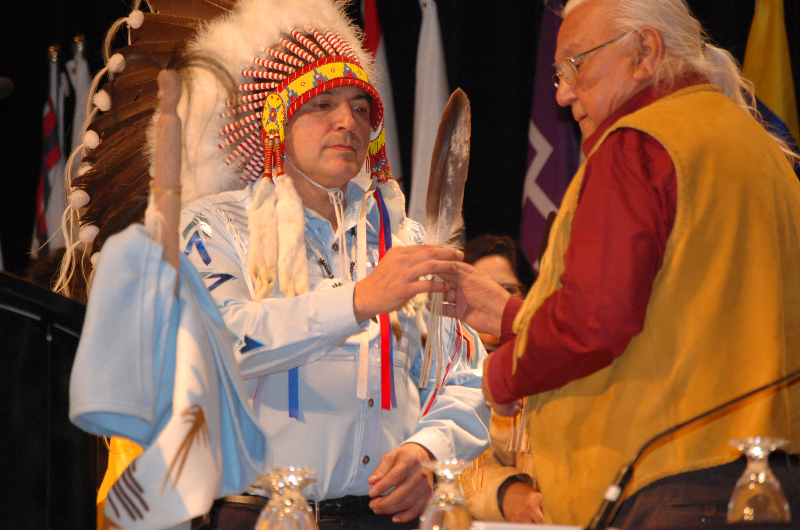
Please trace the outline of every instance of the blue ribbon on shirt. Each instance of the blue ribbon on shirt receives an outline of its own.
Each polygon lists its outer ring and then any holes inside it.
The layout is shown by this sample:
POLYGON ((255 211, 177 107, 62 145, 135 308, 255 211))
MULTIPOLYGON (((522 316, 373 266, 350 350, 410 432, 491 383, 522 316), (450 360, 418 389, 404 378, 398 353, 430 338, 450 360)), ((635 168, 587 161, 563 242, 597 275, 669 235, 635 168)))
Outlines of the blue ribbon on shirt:
POLYGON ((299 419, 299 368, 296 367, 289 370, 288 375, 289 412, 289 416, 295 419, 299 419))

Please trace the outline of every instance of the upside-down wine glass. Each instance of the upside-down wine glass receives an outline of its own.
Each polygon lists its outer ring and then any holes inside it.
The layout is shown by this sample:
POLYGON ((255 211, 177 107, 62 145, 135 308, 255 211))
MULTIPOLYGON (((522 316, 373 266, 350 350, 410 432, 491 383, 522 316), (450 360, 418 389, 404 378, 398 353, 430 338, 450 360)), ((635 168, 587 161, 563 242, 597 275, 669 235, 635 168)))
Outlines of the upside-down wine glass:
POLYGON ((458 481, 459 476, 466 465, 463 460, 433 461, 425 463, 426 467, 434 472, 437 478, 437 483, 432 495, 423 513, 420 517, 420 525, 419 530, 469 530, 472 520, 463 498, 458 481))
POLYGON ((276 469, 267 474, 259 476, 252 488, 268 491, 270 495, 270 500, 261 512, 255 526, 255 530, 319 530, 312 511, 302 494, 302 489, 311 482, 308 477, 314 473, 311 469, 290 467, 281 469, 276 469))
POLYGON ((786 440, 754 437, 740 440, 731 440, 730 444, 735 446, 747 456, 747 465, 745 470, 738 480, 728 505, 727 522, 787 522, 791 520, 789 506, 779 482, 768 465, 768 457, 771 452, 785 445, 786 440))

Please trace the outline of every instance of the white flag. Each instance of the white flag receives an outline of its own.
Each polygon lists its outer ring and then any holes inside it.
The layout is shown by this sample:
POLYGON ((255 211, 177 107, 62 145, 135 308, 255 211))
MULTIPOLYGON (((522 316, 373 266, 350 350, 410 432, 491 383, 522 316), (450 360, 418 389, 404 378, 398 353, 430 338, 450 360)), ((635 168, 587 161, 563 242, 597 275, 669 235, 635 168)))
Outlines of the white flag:
POLYGON ((408 216, 412 219, 424 224, 426 220, 425 208, 433 149, 441 117, 449 97, 446 66, 437 9, 435 0, 420 0, 422 12, 422 23, 417 54, 413 143, 412 156, 411 187, 408 216))
MULTIPOLYGON (((72 87, 75 100, 75 104, 71 130, 71 138, 70 149, 73 150, 78 146, 82 145, 82 128, 86 115, 86 105, 89 92, 89 87, 91 80, 91 76, 88 63, 83 56, 83 47, 81 42, 76 48, 74 58, 66 63, 66 68, 72 87)), ((76 176, 81 162, 81 155, 75 157, 72 164, 72 174, 73 178, 76 176)))

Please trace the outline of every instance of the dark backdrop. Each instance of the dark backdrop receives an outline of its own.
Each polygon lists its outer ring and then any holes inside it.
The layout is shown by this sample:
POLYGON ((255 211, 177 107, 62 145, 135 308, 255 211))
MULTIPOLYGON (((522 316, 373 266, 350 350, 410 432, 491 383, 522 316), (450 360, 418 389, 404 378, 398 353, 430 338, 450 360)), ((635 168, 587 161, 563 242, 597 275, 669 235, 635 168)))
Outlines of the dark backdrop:
MULTIPOLYGON (((472 153, 464 207, 468 238, 488 231, 518 236, 523 181, 526 168, 528 120, 532 98, 533 70, 539 24, 543 7, 541 0, 438 0, 438 4, 451 88, 462 87, 471 99, 473 116, 472 153)), ((47 47, 54 43, 61 45, 62 63, 71 58, 71 42, 76 33, 87 36, 86 56, 94 72, 101 67, 100 46, 104 32, 116 18, 128 14, 128 3, 121 0, 31 0, 4 6, 0 24, 0 76, 10 77, 15 84, 14 92, 0 104, 0 236, 5 269, 21 275, 29 261, 27 252, 32 233, 36 191, 41 165, 41 114, 47 90, 47 47)), ((377 0, 385 37, 399 128, 404 174, 409 172, 413 113, 415 58, 421 16, 418 0, 377 0)), ((714 40, 742 60, 755 0, 692 0, 688 1, 714 40)), ((795 83, 800 88, 800 1, 784 0, 795 83)), ((359 17, 358 6, 353 6, 353 15, 359 17)))

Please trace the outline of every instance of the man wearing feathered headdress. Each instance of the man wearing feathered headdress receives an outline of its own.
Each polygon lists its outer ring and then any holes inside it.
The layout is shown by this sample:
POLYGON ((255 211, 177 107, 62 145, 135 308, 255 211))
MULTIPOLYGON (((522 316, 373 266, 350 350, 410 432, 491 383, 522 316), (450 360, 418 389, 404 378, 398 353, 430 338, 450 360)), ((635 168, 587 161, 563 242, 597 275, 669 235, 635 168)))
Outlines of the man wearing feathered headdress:
MULTIPOLYGON (((419 278, 452 268, 452 261, 462 259, 461 251, 422 246, 422 228, 404 215, 404 198, 391 174, 383 145, 383 107, 372 82, 371 59, 362 48, 358 34, 337 5, 324 1, 243 0, 232 14, 214 21, 198 37, 192 49, 217 54, 238 82, 235 98, 227 101, 210 74, 199 71, 191 76, 189 95, 180 106, 186 124, 182 182, 186 206, 181 219, 182 247, 205 281, 237 343, 234 351, 257 417, 268 434, 273 452, 273 467, 302 466, 314 469, 316 481, 304 490, 322 521, 359 516, 367 527, 414 527, 432 489, 431 473, 421 465, 431 459, 474 458, 488 446, 488 413, 480 392, 479 363, 486 354, 470 330, 455 322, 447 323, 442 347, 426 371, 418 323, 422 307, 409 301, 420 293, 446 290, 446 284, 419 278)), ((232 498, 216 509, 221 520, 227 508, 253 499, 232 498)))

